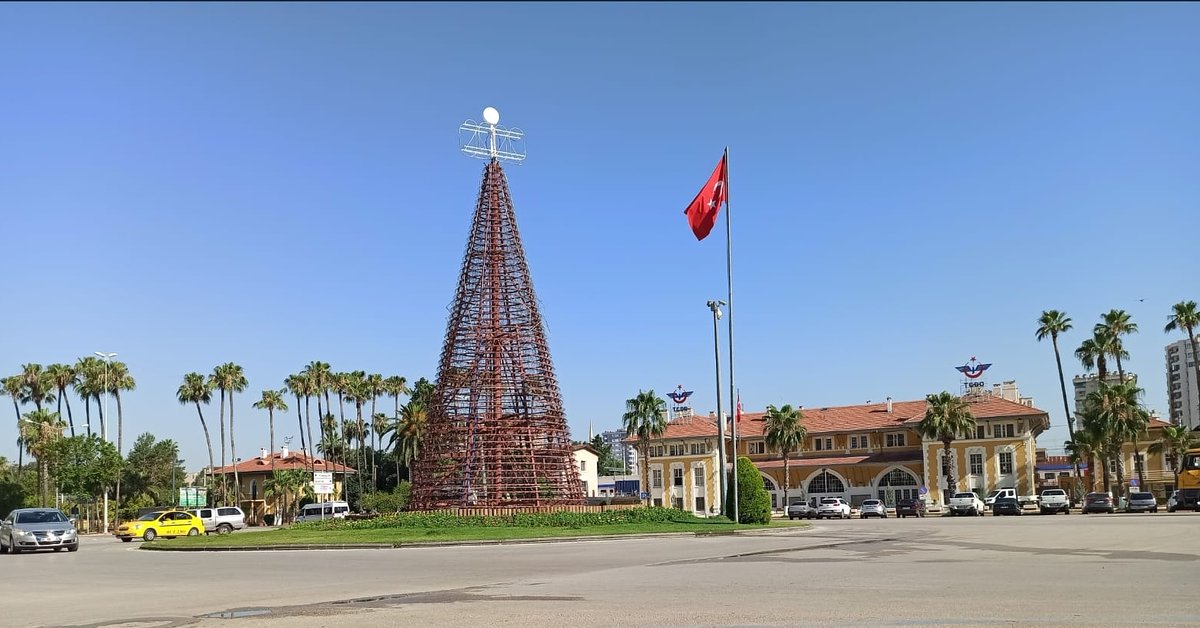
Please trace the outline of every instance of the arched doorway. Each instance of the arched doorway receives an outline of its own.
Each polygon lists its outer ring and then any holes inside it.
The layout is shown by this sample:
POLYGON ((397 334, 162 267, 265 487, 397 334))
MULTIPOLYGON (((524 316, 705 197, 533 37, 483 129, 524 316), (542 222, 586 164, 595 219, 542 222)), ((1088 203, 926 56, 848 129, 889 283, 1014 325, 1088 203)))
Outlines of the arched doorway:
POLYGON ((806 486, 806 492, 810 501, 818 503, 822 497, 840 497, 849 501, 846 496, 846 483, 840 476, 828 470, 823 470, 808 479, 806 486))
POLYGON ((778 509, 781 497, 781 494, 778 487, 770 477, 760 472, 764 484, 764 488, 770 496, 772 510, 778 509))
POLYGON ((885 473, 879 478, 876 484, 878 491, 878 497, 889 507, 894 507, 897 500, 919 498, 919 484, 916 476, 906 469, 900 467, 896 467, 885 473))

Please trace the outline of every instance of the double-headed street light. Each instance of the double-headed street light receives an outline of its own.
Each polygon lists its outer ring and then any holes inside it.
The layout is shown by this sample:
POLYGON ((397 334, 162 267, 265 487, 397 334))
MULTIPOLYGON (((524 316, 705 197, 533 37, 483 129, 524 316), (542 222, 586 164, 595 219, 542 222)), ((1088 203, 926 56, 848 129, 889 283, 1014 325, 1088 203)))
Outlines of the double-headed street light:
MULTIPOLYGON (((105 399, 104 411, 101 415, 101 438, 107 443, 107 429, 108 401, 111 394, 108 379, 109 365, 112 359, 117 356, 117 353, 106 353, 98 351, 94 354, 105 361, 105 373, 104 377, 105 399)), ((105 489, 103 497, 103 528, 106 533, 108 531, 109 523, 108 500, 107 489, 105 489)))
POLYGON ((715 370, 716 374, 716 398, 718 429, 719 434, 718 439, 719 486, 720 512, 724 513, 727 489, 727 478, 725 444, 725 422, 722 408, 720 366, 720 352, 718 326, 718 322, 722 315, 721 307, 726 305, 726 301, 718 300, 711 300, 706 303, 713 315, 714 340, 715 370))

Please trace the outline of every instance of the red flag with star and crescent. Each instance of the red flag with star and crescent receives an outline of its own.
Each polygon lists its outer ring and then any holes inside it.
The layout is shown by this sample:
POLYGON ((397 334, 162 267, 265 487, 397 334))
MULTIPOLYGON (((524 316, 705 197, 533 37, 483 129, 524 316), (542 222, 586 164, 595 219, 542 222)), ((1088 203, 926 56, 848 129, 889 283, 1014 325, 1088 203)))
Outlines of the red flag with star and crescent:
POLYGON ((727 197, 727 157, 723 155, 716 168, 702 189, 685 210, 689 225, 698 240, 702 240, 707 237, 715 224, 721 207, 727 197))
POLYGON ((740 389, 737 393, 736 416, 736 422, 740 423, 742 419, 743 409, 742 403, 740 397, 740 389))

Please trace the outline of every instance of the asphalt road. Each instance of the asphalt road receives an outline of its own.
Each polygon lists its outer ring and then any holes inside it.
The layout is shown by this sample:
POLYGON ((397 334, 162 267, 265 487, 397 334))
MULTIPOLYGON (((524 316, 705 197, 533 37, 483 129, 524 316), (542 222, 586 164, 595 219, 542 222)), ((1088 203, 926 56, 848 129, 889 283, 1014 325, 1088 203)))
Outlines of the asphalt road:
POLYGON ((339 626, 522 626, 887 624, 1198 625, 1200 616, 1200 513, 1149 515, 1094 515, 820 521, 811 530, 737 536, 604 540, 517 545, 294 552, 183 553, 141 551, 110 538, 87 538, 78 553, 0 555, 0 626, 182 626, 256 628, 339 626), (216 616, 241 610, 261 613, 228 620, 216 616))

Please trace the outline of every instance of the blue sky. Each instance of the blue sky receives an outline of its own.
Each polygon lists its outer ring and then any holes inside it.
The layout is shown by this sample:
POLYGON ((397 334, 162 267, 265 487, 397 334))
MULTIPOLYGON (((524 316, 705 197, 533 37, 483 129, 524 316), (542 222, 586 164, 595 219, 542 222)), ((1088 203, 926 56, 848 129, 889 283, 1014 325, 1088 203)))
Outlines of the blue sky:
MULTIPOLYGON (((617 427, 625 400, 646 387, 664 393, 683 383, 702 412, 714 405, 711 318, 704 301, 725 296, 723 223, 705 242, 695 242, 681 213, 729 145, 738 381, 747 410, 784 403, 818 406, 921 397, 960 384, 955 367, 973 356, 993 364, 990 380, 1015 379, 1057 426, 1040 443, 1056 449, 1066 437, 1051 347, 1034 341, 1035 320, 1044 308, 1065 309, 1079 327, 1063 340, 1069 354, 1104 310, 1123 307, 1143 329, 1127 342, 1149 406, 1165 412, 1164 345, 1179 338, 1160 332, 1172 302, 1200 298, 1194 232, 1200 194, 1200 6, 1183 4, 745 5, 701 4, 267 4, 0 5, 0 205, 0 259, 7 278, 0 315, 0 372, 107 351, 119 352, 139 384, 126 398, 126 448, 142 430, 179 440, 189 469, 203 465, 203 437, 194 411, 173 399, 182 374, 232 360, 245 367, 252 391, 236 400, 239 456, 266 445, 266 416, 250 407, 259 393, 316 358, 336 368, 433 378, 483 164, 458 153, 456 126, 491 105, 528 134, 528 161, 507 171, 573 434, 617 427)), ((276 430, 279 437, 296 432, 290 413, 276 430)), ((16 456, 11 431, 0 455, 16 456)))

